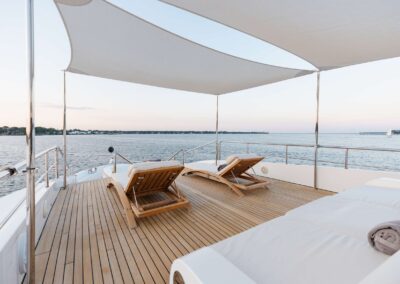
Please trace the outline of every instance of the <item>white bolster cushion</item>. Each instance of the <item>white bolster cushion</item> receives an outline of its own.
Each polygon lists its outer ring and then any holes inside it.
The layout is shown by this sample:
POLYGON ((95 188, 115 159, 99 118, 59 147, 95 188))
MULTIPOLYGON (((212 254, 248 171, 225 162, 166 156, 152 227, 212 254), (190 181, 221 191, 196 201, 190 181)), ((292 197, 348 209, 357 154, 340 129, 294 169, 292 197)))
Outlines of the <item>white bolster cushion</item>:
POLYGON ((388 178, 379 178, 370 181, 366 183, 366 185, 371 186, 382 187, 387 188, 400 189, 400 179, 388 178))
POLYGON ((213 249, 209 247, 205 247, 178 259, 173 262, 171 269, 170 280, 170 284, 173 284, 174 274, 176 271, 180 273, 185 283, 196 284, 219 284, 223 283, 238 284, 253 284, 257 283, 248 276, 223 256, 213 249))

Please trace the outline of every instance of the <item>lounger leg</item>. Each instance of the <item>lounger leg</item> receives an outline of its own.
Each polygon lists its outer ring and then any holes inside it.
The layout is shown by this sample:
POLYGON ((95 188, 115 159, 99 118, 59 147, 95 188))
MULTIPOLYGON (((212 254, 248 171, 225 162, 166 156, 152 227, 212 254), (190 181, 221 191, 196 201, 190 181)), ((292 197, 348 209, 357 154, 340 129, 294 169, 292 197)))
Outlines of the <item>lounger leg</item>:
POLYGON ((221 181, 224 183, 235 193, 241 197, 244 196, 244 193, 233 184, 233 183, 221 181))
POLYGON ((131 209, 129 210, 124 210, 125 212, 126 217, 129 229, 133 229, 137 227, 137 223, 131 209))
POLYGON ((193 211, 192 207, 193 206, 189 203, 186 208, 187 213, 191 213, 193 211))
POLYGON ((108 189, 114 188, 116 191, 124 210, 128 225, 129 229, 133 229, 137 227, 137 223, 128 199, 125 193, 121 187, 118 184, 110 183, 107 186, 108 189))

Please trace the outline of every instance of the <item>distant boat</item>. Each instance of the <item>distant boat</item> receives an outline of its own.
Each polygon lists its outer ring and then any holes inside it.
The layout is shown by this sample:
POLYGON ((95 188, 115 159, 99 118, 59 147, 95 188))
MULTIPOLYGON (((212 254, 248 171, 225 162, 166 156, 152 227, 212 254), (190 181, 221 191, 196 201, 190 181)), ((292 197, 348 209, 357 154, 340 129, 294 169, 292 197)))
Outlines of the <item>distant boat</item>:
POLYGON ((389 129, 386 134, 387 137, 392 137, 393 133, 393 130, 391 129, 389 129))

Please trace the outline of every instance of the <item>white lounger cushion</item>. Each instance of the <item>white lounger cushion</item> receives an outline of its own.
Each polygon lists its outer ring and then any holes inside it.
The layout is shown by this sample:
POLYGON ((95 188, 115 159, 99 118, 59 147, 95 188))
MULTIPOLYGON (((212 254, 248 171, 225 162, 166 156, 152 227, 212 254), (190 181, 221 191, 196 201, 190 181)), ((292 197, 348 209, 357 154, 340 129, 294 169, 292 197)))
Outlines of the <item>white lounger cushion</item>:
POLYGON ((134 173, 144 172, 144 171, 160 169, 182 166, 181 162, 176 161, 172 160, 170 161, 166 161, 148 162, 144 162, 132 164, 129 171, 128 172, 128 176, 129 176, 134 173))
POLYGON ((130 175, 133 170, 138 172, 153 169, 168 167, 183 166, 177 161, 164 161, 162 162, 147 162, 139 163, 131 165, 125 164, 117 164, 117 173, 112 173, 112 166, 105 167, 104 172, 104 177, 110 177, 117 182, 125 189, 129 181, 130 175))
POLYGON ((379 178, 370 181, 365 184, 365 185, 370 186, 383 187, 388 188, 399 189, 400 191, 400 181, 399 179, 389 178, 379 178))
POLYGON ((234 154, 236 155, 231 155, 226 158, 226 164, 230 164, 232 162, 237 159, 248 159, 261 158, 263 157, 255 154, 234 154))
POLYGON ((235 154, 237 155, 233 155, 229 156, 226 160, 219 160, 216 166, 215 161, 216 160, 210 161, 206 161, 190 163, 186 164, 185 166, 193 170, 198 170, 207 171, 212 173, 216 173, 218 172, 218 168, 219 166, 224 164, 228 164, 232 162, 237 158, 244 159, 256 158, 260 157, 259 155, 251 154, 235 154))

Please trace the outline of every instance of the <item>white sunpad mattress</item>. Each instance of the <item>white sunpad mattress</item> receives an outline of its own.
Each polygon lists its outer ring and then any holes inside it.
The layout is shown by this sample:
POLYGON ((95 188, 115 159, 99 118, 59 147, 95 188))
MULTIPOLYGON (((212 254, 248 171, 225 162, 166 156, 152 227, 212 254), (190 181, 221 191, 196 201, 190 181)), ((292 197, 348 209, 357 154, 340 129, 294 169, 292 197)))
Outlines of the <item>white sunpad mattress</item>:
POLYGON ((400 190, 367 186, 347 191, 337 195, 323 198, 291 211, 284 216, 258 226, 214 245, 210 247, 218 252, 257 283, 291 283, 302 284, 357 283, 361 281, 389 257, 374 250, 368 243, 367 237, 368 231, 378 224, 382 222, 400 219, 400 190))
POLYGON ((367 236, 369 231, 378 224, 389 221, 400 220, 400 206, 396 206, 400 203, 400 190, 397 191, 391 190, 390 194, 386 195, 388 189, 364 187, 359 189, 344 192, 338 195, 323 198, 295 209, 288 212, 286 216, 299 220, 304 221, 319 227, 329 228, 340 234, 344 234, 358 238, 362 241, 367 242, 367 236))
POLYGON ((318 284, 357 283, 388 258, 387 256, 376 251, 370 247, 367 241, 361 241, 354 237, 341 234, 327 228, 322 228, 311 223, 284 216, 263 224, 226 240, 216 244, 211 247, 232 263, 257 283, 266 283, 271 284, 275 283, 318 284))

